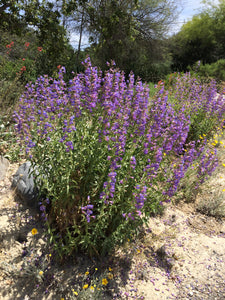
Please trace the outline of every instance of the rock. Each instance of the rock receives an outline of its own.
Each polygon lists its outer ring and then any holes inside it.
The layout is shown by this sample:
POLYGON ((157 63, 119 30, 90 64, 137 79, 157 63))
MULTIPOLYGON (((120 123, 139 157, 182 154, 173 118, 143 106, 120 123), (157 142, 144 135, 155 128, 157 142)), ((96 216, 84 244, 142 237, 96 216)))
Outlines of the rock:
POLYGON ((169 255, 167 253, 165 245, 164 245, 157 249, 156 253, 158 260, 159 266, 165 269, 170 271, 174 266, 175 264, 175 259, 169 255))
POLYGON ((158 256, 162 259, 164 259, 167 255, 165 245, 163 245, 159 248, 158 248, 156 252, 158 256))
POLYGON ((14 187, 17 194, 21 199, 25 201, 26 204, 30 207, 34 208, 38 208, 38 189, 34 184, 33 171, 34 171, 31 165, 31 162, 27 162, 23 163, 18 169, 16 173, 13 177, 12 186, 13 189, 14 187))
POLYGON ((0 156, 0 181, 4 180, 6 174, 9 167, 9 163, 8 159, 7 159, 2 156, 0 156))

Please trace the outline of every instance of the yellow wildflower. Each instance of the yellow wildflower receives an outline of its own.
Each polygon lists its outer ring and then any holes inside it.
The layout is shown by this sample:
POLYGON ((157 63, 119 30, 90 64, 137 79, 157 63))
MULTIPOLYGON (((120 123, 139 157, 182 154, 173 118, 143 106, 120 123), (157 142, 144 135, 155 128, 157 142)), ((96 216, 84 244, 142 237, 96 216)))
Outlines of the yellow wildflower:
POLYGON ((32 235, 36 235, 38 232, 36 228, 33 228, 31 231, 32 235))
POLYGON ((94 291, 94 287, 92 285, 90 288, 93 293, 94 291))
POLYGON ((102 281, 102 285, 107 285, 108 284, 108 280, 105 278, 103 278, 102 281))
POLYGON ((72 290, 73 294, 77 296, 78 294, 73 288, 72 290))
POLYGON ((85 284, 83 287, 83 289, 87 289, 88 288, 88 284, 85 284))
POLYGON ((99 268, 95 268, 96 272, 98 269, 99 268))
POLYGON ((225 189, 223 189, 223 192, 225 192, 225 189))
POLYGON ((89 275, 89 274, 88 270, 86 273, 85 271, 85 275, 89 275))
POLYGON ((110 266, 109 269, 110 273, 112 270, 110 266))
POLYGON ((43 275, 43 271, 39 271, 39 275, 42 276, 43 275))
POLYGON ((224 162, 222 165, 225 167, 225 166, 224 162))

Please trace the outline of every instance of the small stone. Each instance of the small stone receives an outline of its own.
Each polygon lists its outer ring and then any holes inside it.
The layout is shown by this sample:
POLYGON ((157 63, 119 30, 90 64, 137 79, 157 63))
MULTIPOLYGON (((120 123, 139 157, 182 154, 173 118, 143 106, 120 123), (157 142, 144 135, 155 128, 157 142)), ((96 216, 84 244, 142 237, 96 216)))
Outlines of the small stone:
POLYGON ((220 229, 220 233, 223 233, 221 234, 225 233, 225 225, 224 223, 220 229))
POLYGON ((5 177, 10 164, 8 160, 9 159, 7 159, 2 156, 0 156, 0 181, 4 180, 5 177))

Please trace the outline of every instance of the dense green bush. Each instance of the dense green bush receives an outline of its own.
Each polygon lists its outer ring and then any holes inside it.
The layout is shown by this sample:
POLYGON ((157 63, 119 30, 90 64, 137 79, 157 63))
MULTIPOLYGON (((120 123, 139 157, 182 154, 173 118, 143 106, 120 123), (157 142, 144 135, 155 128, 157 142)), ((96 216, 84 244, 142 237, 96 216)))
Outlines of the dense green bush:
POLYGON ((213 78, 218 81, 225 81, 225 59, 221 59, 217 61, 217 62, 209 64, 200 64, 198 71, 199 76, 206 78, 213 78))

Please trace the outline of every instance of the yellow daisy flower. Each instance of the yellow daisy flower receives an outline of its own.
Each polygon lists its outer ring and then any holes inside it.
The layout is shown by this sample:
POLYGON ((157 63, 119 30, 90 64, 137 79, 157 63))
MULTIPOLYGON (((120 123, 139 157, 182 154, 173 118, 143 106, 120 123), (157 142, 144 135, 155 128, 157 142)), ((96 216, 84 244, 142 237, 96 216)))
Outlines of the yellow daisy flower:
POLYGON ((107 285, 108 284, 108 280, 105 278, 103 278, 102 281, 102 285, 107 285))
POLYGON ((89 275, 89 274, 88 270, 86 273, 85 271, 85 275, 89 275))
POLYGON ((77 293, 73 288, 72 292, 73 290, 73 294, 77 296, 78 295, 78 291, 77 293))
POLYGON ((39 274, 41 277, 43 275, 43 271, 40 271, 39 274))
POLYGON ((36 235, 38 232, 36 228, 33 228, 31 231, 32 235, 36 235))
POLYGON ((87 289, 88 288, 88 284, 85 284, 83 287, 83 289, 87 289))

